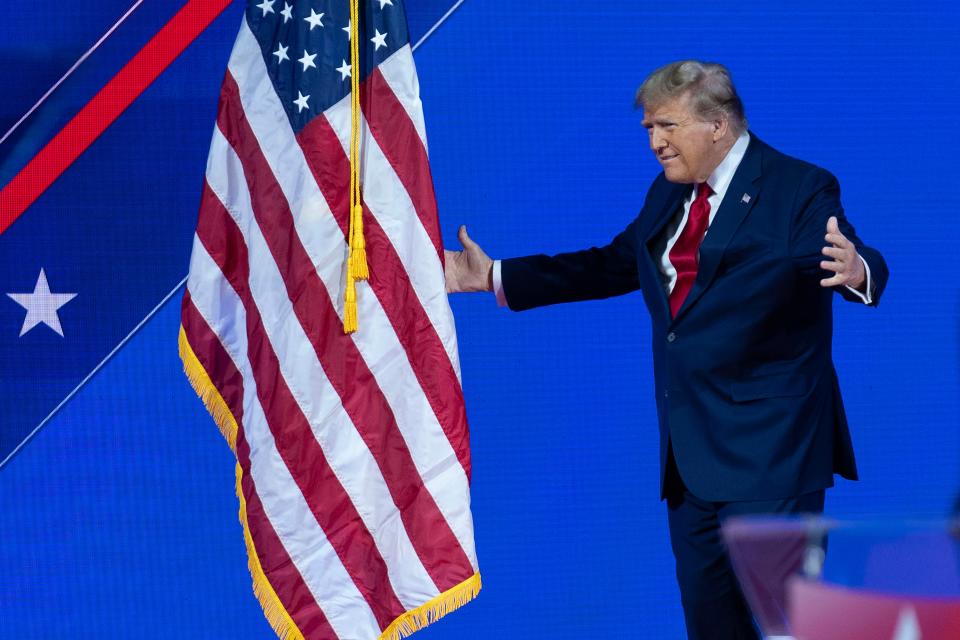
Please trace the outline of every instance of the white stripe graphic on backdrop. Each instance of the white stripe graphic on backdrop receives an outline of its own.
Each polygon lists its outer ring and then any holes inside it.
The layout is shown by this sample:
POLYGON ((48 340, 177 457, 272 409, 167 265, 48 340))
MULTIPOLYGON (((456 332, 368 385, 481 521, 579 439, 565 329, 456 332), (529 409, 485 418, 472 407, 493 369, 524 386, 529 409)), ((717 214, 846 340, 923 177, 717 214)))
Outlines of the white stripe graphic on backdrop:
POLYGON ((77 60, 43 95, 0 139, 0 145, 10 137, 18 127, 34 113, 78 67, 86 61, 127 19, 143 2, 143 0, 137 0, 85 53, 80 56, 77 60))
MULTIPOLYGON (((332 469, 360 514, 364 524, 373 537, 387 565, 390 580, 402 603, 408 610, 439 594, 433 582, 420 562, 377 463, 341 404, 337 393, 326 376, 288 297, 287 288, 253 214, 252 205, 243 184, 236 180, 226 203, 241 229, 249 252, 251 293, 263 321, 264 330, 278 356, 282 375, 306 418, 332 469)), ((211 187, 217 193, 223 193, 233 176, 243 176, 240 159, 222 135, 216 135, 211 145, 211 153, 224 159, 206 176, 211 187)))
MULTIPOLYGON (((420 475, 472 564, 476 566, 469 506, 469 486, 463 470, 446 470, 456 459, 452 447, 429 406, 380 304, 365 283, 360 283, 358 312, 370 328, 352 336, 365 361, 371 368, 393 411, 420 475), (385 367, 395 358, 400 361, 392 367, 385 367)), ((257 65, 250 59, 231 58, 229 66, 241 90, 241 100, 247 112, 247 118, 285 194, 307 194, 291 202, 298 233, 332 299, 339 301, 342 297, 343 255, 330 260, 329 245, 345 246, 342 235, 318 187, 313 182, 305 183, 297 178, 310 173, 306 161, 294 137, 285 113, 278 101, 261 59, 257 54, 257 65), (251 75, 243 71, 257 69, 251 75)), ((432 256, 442 277, 435 251, 417 222, 408 226, 419 228, 426 241, 425 255, 432 256)), ((239 37, 254 39, 244 27, 239 37)))
MULTIPOLYGON (((265 513, 306 584, 332 626, 340 637, 349 637, 359 625, 368 628, 369 637, 378 637, 379 628, 372 612, 336 554, 319 525, 279 453, 256 393, 257 387, 252 377, 244 375, 243 432, 250 447, 251 477, 261 499, 265 513)), ((242 304, 235 292, 223 279, 217 288, 203 287, 190 290, 195 306, 208 322, 225 307, 242 309, 242 304)), ((219 273, 218 266, 199 241, 194 247, 191 269, 197 268, 206 273, 219 273)), ((251 370, 246 350, 235 355, 239 370, 248 374, 251 370)), ((244 324, 230 330, 230 336, 247 332, 244 324)), ((244 338, 227 347, 234 352, 244 338)), ((245 314, 239 313, 237 319, 245 314)))

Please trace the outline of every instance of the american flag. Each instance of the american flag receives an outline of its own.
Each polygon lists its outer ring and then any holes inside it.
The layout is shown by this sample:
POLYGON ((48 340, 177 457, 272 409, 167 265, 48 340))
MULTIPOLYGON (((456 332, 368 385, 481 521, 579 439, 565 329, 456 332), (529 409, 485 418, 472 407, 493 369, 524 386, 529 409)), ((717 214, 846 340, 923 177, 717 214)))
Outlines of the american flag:
POLYGON ((367 0, 360 3, 359 35, 362 124, 360 177, 363 193, 363 223, 371 277, 358 285, 359 332, 346 335, 342 327, 348 225, 351 58, 349 0, 250 0, 228 65, 210 151, 182 315, 180 349, 187 374, 237 455, 237 491, 255 591, 278 636, 314 638, 394 638, 409 634, 473 598, 481 588, 469 504, 470 455, 454 324, 444 288, 443 255, 416 73, 401 0, 367 0))

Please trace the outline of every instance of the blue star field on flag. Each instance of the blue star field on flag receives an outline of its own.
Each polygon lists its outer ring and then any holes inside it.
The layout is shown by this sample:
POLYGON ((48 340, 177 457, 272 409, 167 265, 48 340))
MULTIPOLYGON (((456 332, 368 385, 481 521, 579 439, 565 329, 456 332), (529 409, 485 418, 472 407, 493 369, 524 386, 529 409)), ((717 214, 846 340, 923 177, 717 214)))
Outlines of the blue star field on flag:
MULTIPOLYGON (((343 0, 263 0, 258 4, 250 3, 247 10, 248 21, 259 43, 274 86, 281 99, 295 132, 299 132, 313 117, 331 107, 349 94, 351 86, 350 67, 350 24, 349 3, 343 0)), ((362 82, 374 67, 409 42, 402 0, 367 0, 360 5, 360 65, 362 82)))

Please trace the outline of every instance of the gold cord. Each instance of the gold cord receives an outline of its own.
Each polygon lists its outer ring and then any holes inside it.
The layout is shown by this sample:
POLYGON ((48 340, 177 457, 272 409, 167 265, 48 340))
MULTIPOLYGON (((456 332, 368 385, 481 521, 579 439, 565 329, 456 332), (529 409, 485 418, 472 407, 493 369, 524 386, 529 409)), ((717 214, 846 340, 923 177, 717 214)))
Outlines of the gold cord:
POLYGON ((351 78, 351 117, 350 158, 350 185, 348 255, 346 270, 346 286, 344 300, 343 330, 348 334, 358 330, 356 281, 368 279, 369 275, 363 230, 363 212, 359 173, 360 165, 361 112, 360 97, 359 12, 359 0, 350 0, 351 78))

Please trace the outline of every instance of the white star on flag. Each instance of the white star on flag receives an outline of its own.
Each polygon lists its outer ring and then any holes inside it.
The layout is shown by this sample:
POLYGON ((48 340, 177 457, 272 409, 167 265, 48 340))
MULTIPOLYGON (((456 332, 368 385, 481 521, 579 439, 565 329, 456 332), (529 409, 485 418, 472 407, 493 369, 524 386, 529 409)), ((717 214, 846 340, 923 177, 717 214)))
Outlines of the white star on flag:
POLYGON ((381 34, 377 28, 375 31, 375 36, 371 40, 375 45, 375 51, 378 50, 382 46, 387 46, 385 41, 387 34, 381 34))
POLYGON ((310 67, 317 68, 314 60, 318 54, 308 54, 305 50, 302 58, 297 60, 303 65, 303 71, 306 71, 310 67))
POLYGON ((393 6, 392 4, 392 0, 378 0, 380 4, 380 9, 382 10, 386 4, 387 5, 393 6))
POLYGON ((284 4, 284 8, 281 12, 284 18, 284 25, 292 18, 292 6, 285 2, 284 4))
POLYGON ((351 77, 351 67, 345 59, 341 66, 336 69, 342 76, 342 81, 350 77, 351 77))
POLYGON ((289 47, 281 45, 278 41, 278 49, 272 54, 278 57, 278 64, 285 60, 289 60, 287 53, 289 47))
POLYGON ((312 31, 314 27, 318 26, 323 27, 321 20, 325 14, 323 13, 318 14, 311 8, 310 12, 310 16, 303 19, 310 24, 310 31, 312 31))
POLYGON ((8 293, 7 295, 21 306, 27 310, 26 316, 19 335, 21 337, 37 325, 41 323, 45 324, 63 338, 64 334, 58 316, 57 310, 75 297, 77 293, 63 293, 55 294, 51 293, 44 270, 41 268, 33 293, 8 293))
POLYGON ((349 41, 351 37, 351 22, 348 20, 347 26, 341 29, 346 32, 349 41))
POLYGON ((298 113, 303 111, 303 109, 308 108, 307 102, 311 95, 304 96, 299 90, 298 92, 298 99, 293 102, 298 106, 298 113))
POLYGON ((255 5, 262 10, 262 17, 266 16, 268 12, 269 13, 274 13, 273 6, 275 0, 263 0, 260 5, 255 5))

